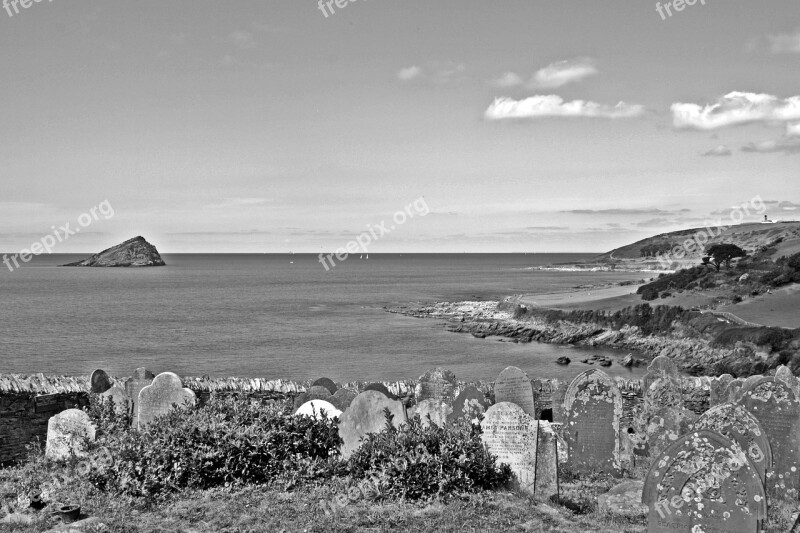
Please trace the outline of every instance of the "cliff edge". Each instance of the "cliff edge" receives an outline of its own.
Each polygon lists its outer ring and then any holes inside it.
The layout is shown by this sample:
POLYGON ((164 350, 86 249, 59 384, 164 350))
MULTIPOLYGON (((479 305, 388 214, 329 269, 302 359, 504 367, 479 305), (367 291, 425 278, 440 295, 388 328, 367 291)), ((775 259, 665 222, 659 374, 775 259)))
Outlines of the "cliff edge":
POLYGON ((133 267, 162 266, 166 265, 156 248, 142 237, 138 236, 101 252, 81 261, 64 265, 68 267, 133 267))

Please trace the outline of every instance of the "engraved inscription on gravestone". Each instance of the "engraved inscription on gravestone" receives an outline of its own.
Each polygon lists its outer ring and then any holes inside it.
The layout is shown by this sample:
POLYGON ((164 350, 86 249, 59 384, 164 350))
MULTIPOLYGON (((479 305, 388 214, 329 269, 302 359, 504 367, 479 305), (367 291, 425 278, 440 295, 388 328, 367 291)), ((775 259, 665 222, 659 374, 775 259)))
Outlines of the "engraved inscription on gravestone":
POLYGON ((45 454, 47 458, 59 460, 67 459, 73 456, 86 456, 86 442, 94 441, 96 430, 89 417, 85 412, 78 409, 69 409, 49 418, 45 454))
POLYGON ((498 462, 508 464, 516 476, 520 489, 530 494, 535 494, 536 462, 536 457, 538 434, 538 425, 536 420, 521 409, 518 405, 508 402, 499 402, 488 409, 481 424, 482 432, 481 438, 488 450, 498 457, 498 462))
POLYGON ((535 419, 536 415, 531 381, 525 372, 516 367, 510 366, 503 370, 497 378, 494 385, 495 403, 510 402, 516 404, 526 413, 535 419))
POLYGON ((418 382, 415 389, 415 398, 418 403, 430 399, 442 400, 451 404, 455 397, 455 391, 457 384, 456 376, 451 371, 440 368, 435 369, 427 372, 419 378, 418 382))

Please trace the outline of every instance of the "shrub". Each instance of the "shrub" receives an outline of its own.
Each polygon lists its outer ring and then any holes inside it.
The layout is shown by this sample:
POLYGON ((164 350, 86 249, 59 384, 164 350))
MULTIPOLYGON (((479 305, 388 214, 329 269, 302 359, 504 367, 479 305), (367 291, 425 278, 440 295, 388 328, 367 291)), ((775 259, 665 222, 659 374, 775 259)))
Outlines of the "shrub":
POLYGON ((735 295, 732 299, 732 303, 737 304, 742 302, 742 297, 739 295, 735 295))
POLYGON ((661 294, 661 298, 664 299, 668 298, 672 296, 672 293, 668 291, 666 291, 661 294))
POLYGON ((454 426, 439 427, 432 423, 424 427, 418 415, 400 428, 395 428, 391 422, 392 415, 386 412, 387 425, 381 432, 367 435, 359 448, 349 459, 348 470, 355 479, 372 479, 378 486, 381 494, 415 500, 454 493, 474 492, 495 489, 506 485, 513 478, 509 465, 496 463, 496 458, 487 451, 481 440, 478 427, 465 423, 454 426))
POLYGON ((183 410, 174 410, 150 424, 143 431, 125 430, 106 436, 102 443, 115 459, 115 464, 99 482, 136 496, 157 496, 187 488, 203 489, 223 485, 243 483, 261 484, 282 481, 289 487, 300 481, 311 480, 329 475, 337 468, 336 456, 341 442, 335 421, 292 416, 287 406, 264 406, 243 398, 212 398, 207 405, 183 410))
POLYGON ((656 300, 659 296, 659 291, 653 288, 649 288, 641 292, 642 300, 647 301, 651 301, 656 300))

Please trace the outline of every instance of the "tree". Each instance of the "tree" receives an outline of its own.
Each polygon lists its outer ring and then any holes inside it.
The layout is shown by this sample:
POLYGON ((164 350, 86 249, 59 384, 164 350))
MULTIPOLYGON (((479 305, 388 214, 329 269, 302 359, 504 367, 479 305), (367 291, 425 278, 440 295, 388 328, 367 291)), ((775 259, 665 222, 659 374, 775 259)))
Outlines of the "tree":
POLYGON ((712 262, 719 273, 720 267, 724 262, 726 268, 730 268, 730 264, 733 259, 743 257, 747 257, 747 253, 741 248, 732 244, 716 244, 709 247, 706 252, 710 257, 712 262))

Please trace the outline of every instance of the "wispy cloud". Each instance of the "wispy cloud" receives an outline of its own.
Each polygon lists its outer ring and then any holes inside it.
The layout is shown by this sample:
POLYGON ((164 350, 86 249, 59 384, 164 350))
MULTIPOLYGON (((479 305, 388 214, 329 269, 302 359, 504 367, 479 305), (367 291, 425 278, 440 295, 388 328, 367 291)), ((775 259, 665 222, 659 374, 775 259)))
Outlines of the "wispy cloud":
POLYGON ((770 35, 768 36, 771 52, 776 54, 785 53, 796 53, 800 54, 800 27, 793 33, 789 33, 770 35))
POLYGON ((253 34, 248 31, 244 30, 235 30, 229 37, 229 41, 233 43, 237 47, 244 50, 249 49, 254 49, 257 45, 255 40, 253 34))
POLYGON ((552 89, 561 87, 568 84, 578 82, 590 76, 596 75, 598 73, 593 61, 589 58, 575 58, 577 59, 564 60, 552 63, 536 72, 529 84, 529 88, 544 89, 552 89))
POLYGON ((787 123, 786 134, 787 137, 800 137, 800 122, 796 123, 787 123))
POLYGON ((397 73, 397 78, 401 81, 410 81, 419 78, 422 74, 423 70, 419 67, 414 65, 412 66, 400 69, 397 73))
MULTIPOLYGON (((617 209, 606 209, 598 210, 582 209, 565 211, 561 211, 565 213, 578 214, 607 215, 666 215, 673 214, 673 212, 655 208, 633 209, 627 209, 619 208, 617 209)), ((684 210, 681 212, 685 212, 689 210, 684 210)))
POLYGON ((558 95, 537 95, 521 100, 515 100, 507 97, 495 99, 485 113, 485 117, 490 120, 515 119, 530 119, 550 117, 573 117, 617 119, 638 117, 644 114, 645 110, 644 106, 628 104, 621 102, 613 106, 598 103, 590 101, 578 100, 566 102, 558 95))
POLYGON ((732 156, 732 150, 728 147, 724 145, 720 145, 702 154, 703 156, 710 157, 717 157, 732 156))
POLYGON ((218 209, 229 208, 241 208, 258 206, 262 206, 273 202, 269 199, 263 198, 224 198, 221 202, 210 205, 206 207, 218 209))
POLYGON ((800 138, 781 138, 781 139, 756 142, 746 144, 741 148, 743 152, 758 153, 775 153, 800 154, 800 138))
POLYGON ((720 98, 716 103, 704 105, 690 103, 674 103, 671 107, 674 127, 681 129, 711 130, 734 125, 758 122, 784 122, 792 120, 800 120, 800 96, 794 96, 783 100, 773 95, 741 92, 732 92, 720 98))
POLYGON ((507 72, 496 78, 490 81, 490 85, 500 88, 508 88, 518 86, 524 83, 523 79, 517 74, 513 72, 507 72))

